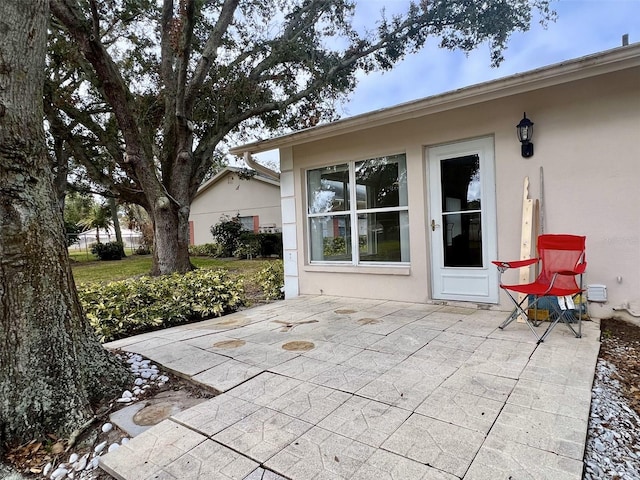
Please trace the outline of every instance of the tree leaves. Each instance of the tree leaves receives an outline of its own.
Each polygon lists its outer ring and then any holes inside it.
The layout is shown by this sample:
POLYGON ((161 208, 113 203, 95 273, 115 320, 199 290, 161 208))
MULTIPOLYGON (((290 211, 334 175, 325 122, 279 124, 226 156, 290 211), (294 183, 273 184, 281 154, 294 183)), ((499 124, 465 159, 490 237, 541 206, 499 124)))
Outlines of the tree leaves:
POLYGON ((50 122, 74 133, 66 137, 70 159, 82 165, 87 175, 103 189, 123 199, 145 206, 152 218, 163 213, 153 209, 160 198, 169 198, 174 206, 173 215, 187 211, 194 195, 218 158, 226 152, 228 145, 241 139, 287 132, 335 120, 337 107, 355 89, 358 73, 390 69, 408 54, 420 50, 430 36, 436 38, 442 48, 468 51, 487 43, 490 48, 490 63, 498 65, 511 32, 528 30, 535 10, 544 22, 554 18, 548 0, 424 0, 409 3, 406 12, 388 17, 384 13, 363 32, 354 25, 354 12, 359 5, 349 0, 217 0, 154 1, 110 0, 92 12, 84 0, 50 0, 55 20, 50 40, 49 69, 50 122))

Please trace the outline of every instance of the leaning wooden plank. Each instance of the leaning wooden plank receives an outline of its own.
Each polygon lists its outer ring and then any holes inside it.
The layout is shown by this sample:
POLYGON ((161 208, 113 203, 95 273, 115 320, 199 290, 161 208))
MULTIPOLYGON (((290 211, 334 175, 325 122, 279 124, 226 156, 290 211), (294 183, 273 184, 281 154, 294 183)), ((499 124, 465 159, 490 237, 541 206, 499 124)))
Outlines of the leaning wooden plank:
MULTIPOLYGON (((520 260, 531 259, 532 245, 534 214, 534 202, 529 196, 529 178, 525 177, 524 182, 522 219, 521 242, 520 260)), ((531 277, 530 273, 531 267, 521 268, 519 282, 520 284, 529 283, 531 277)), ((518 301, 520 302, 525 299, 526 294, 518 294, 518 301)), ((523 322, 526 320, 520 315, 517 321, 523 322)))

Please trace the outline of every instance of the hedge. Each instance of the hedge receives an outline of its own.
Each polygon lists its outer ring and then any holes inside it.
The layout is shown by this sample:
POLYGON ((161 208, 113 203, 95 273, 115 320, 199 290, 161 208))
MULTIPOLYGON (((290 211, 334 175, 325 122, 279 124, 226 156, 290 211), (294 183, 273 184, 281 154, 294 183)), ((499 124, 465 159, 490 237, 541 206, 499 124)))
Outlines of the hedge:
POLYGON ((119 242, 110 242, 106 243, 96 243, 91 246, 91 253, 97 255, 98 259, 103 261, 114 260, 119 260, 125 257, 123 244, 119 242))
POLYGON ((184 274, 176 274, 158 277, 143 277, 104 284, 91 284, 79 287, 78 291, 86 316, 102 340, 106 342, 149 331, 222 315, 235 311, 245 303, 244 292, 241 280, 231 280, 225 270, 198 270, 184 274))
POLYGON ((284 265, 282 260, 278 260, 276 261, 266 262, 255 275, 255 280, 260 286, 265 296, 266 301, 284 298, 284 265))

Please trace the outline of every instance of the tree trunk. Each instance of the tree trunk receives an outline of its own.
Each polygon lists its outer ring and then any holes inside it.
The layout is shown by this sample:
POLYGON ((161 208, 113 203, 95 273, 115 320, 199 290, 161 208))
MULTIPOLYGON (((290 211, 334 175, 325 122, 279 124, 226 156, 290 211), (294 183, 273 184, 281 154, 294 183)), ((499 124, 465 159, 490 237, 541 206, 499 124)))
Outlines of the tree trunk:
POLYGON ((125 367, 102 347, 81 310, 69 264, 62 218, 54 189, 52 172, 45 149, 43 125, 43 104, 44 64, 49 13, 47 0, 1 0, 0 5, 0 29, 3 38, 0 48, 0 448, 51 433, 65 436, 92 415, 92 406, 121 389, 127 376, 125 367))
POLYGON ((156 202, 156 207, 153 212, 154 234, 154 241, 152 275, 161 275, 173 273, 184 273, 194 268, 189 259, 189 226, 188 222, 189 212, 188 208, 179 209, 165 197, 156 202))
POLYGON ((127 257, 126 256, 124 248, 124 243, 120 224, 118 216, 118 211, 116 201, 114 197, 109 197, 108 200, 109 207, 110 207, 116 240, 122 247, 121 253, 123 257, 127 257))

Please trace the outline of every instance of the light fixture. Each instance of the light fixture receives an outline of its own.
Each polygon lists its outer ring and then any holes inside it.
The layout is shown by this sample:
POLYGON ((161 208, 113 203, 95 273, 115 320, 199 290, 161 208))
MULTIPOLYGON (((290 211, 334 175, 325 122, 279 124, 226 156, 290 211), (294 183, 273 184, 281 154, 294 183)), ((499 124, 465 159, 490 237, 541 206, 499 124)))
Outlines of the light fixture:
POLYGON ((531 142, 533 134, 533 127, 534 123, 529 120, 526 116, 526 112, 525 111, 523 118, 516 127, 517 131, 518 138, 521 143, 521 153, 522 157, 527 158, 533 156, 534 152, 534 146, 531 142))

